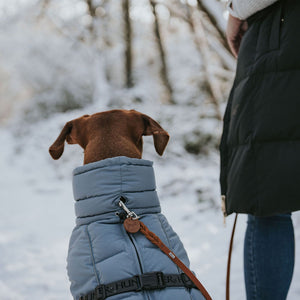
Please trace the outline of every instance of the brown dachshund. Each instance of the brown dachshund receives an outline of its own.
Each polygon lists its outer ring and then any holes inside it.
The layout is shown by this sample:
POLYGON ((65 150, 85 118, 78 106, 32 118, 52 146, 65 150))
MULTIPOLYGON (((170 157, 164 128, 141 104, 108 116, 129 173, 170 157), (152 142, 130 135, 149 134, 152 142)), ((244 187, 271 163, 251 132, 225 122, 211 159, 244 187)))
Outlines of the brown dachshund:
MULTIPOLYGON (((158 123, 148 116, 134 110, 113 110, 90 115, 85 115, 77 119, 67 122, 57 139, 49 149, 51 156, 55 159, 60 158, 64 150, 65 140, 70 144, 79 144, 84 150, 84 164, 95 163, 79 167, 74 170, 73 185, 77 226, 72 233, 68 254, 67 265, 69 278, 71 282, 71 292, 74 298, 78 300, 94 298, 95 294, 104 299, 105 295, 111 296, 116 295, 116 299, 124 299, 122 292, 130 293, 126 299, 144 299, 143 295, 137 296, 135 292, 148 294, 147 299, 191 299, 204 300, 200 291, 190 282, 189 286, 172 261, 175 258, 188 262, 188 258, 180 240, 160 211, 160 206, 156 191, 154 174, 151 162, 144 160, 137 162, 142 157, 143 143, 143 135, 153 135, 155 148, 159 156, 163 154, 169 139, 169 135, 158 123), (147 228, 147 236, 155 245, 154 232, 149 232, 148 227, 172 246, 171 250, 163 245, 167 252, 153 249, 153 245, 146 238, 138 238, 131 236, 141 228, 136 224, 145 224, 147 228), (139 210, 139 216, 144 223, 132 219, 132 213, 129 209, 139 210), (100 160, 112 158, 107 166, 100 160), (165 287, 178 287, 178 289, 162 289, 161 283, 165 287), (112 167, 120 164, 121 159, 126 166, 112 167), (119 205, 123 207, 124 211, 120 211, 119 205), (179 256, 174 255, 175 248, 179 256), (156 288, 160 291, 149 291, 156 288), (127 156, 121 158, 113 159, 120 156, 127 156), (133 224, 134 232, 130 229, 133 224)), ((188 272, 189 263, 182 271, 188 272)))
POLYGON ((70 144, 79 144, 84 150, 84 164, 86 164, 108 158, 119 156, 126 156, 132 158, 142 158, 143 142, 142 136, 153 135, 155 148, 158 154, 162 155, 165 149, 169 139, 169 134, 154 120, 148 116, 134 110, 112 110, 90 115, 86 115, 68 122, 65 125, 55 142, 50 146, 49 151, 53 159, 59 159, 64 151, 64 144, 65 140, 70 144))

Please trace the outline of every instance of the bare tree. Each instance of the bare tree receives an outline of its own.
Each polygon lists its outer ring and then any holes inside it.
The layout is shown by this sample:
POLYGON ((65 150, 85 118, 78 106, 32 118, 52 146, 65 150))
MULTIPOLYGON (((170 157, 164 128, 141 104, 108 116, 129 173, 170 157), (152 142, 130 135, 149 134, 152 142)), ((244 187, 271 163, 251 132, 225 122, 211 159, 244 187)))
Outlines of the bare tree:
POLYGON ((93 0, 86 0, 86 3, 88 8, 88 12, 91 18, 91 23, 90 21, 89 27, 88 27, 91 34, 91 39, 93 40, 97 38, 96 36, 95 27, 96 12, 96 8, 93 4, 93 0))
POLYGON ((192 11, 192 9, 188 3, 186 3, 187 11, 189 22, 190 28, 193 34, 194 40, 196 47, 202 58, 204 72, 205 80, 207 84, 207 89, 210 95, 211 101, 215 108, 216 113, 216 117, 220 120, 222 120, 222 114, 220 108, 219 102, 221 101, 222 97, 222 93, 216 81, 210 68, 210 63, 209 54, 210 50, 209 46, 203 26, 202 20, 201 16, 195 17, 192 11))
MULTIPOLYGON (((170 72, 168 64, 168 53, 165 47, 166 41, 162 33, 165 25, 160 19, 159 10, 159 5, 163 5, 169 10, 171 18, 179 18, 183 20, 188 24, 191 34, 191 42, 194 43, 202 62, 201 71, 204 75, 203 80, 206 89, 215 108, 217 118, 221 119, 219 104, 223 99, 223 90, 225 80, 230 78, 235 65, 234 60, 228 49, 224 32, 224 22, 219 20, 218 15, 222 15, 223 10, 222 3, 218 0, 198 0, 192 6, 188 1, 178 0, 148 0, 149 5, 154 18, 153 26, 154 38, 157 49, 159 61, 159 77, 164 89, 162 97, 164 103, 175 104, 174 97, 174 91, 170 79, 170 72)), ((122 0, 113 3, 108 0, 83 0, 86 4, 89 23, 80 29, 81 23, 77 29, 81 32, 72 38, 79 43, 87 43, 95 53, 95 68, 99 74, 96 76, 98 84, 102 85, 101 81, 105 81, 108 88, 114 80, 114 74, 111 67, 110 52, 117 38, 121 39, 124 49, 121 66, 124 76, 121 80, 128 89, 134 85, 133 74, 133 35, 134 23, 130 16, 133 3, 129 0, 122 0), (117 11, 110 8, 120 9, 117 13, 121 13, 122 25, 118 21, 120 21, 120 15, 112 14, 117 11), (124 35, 115 35, 115 32, 120 32, 119 26, 122 26, 121 31, 124 35), (118 16, 117 21, 111 21, 115 15, 118 16)), ((45 15, 46 11, 52 9, 51 0, 40 0, 40 7, 41 15, 45 15)), ((69 30, 61 21, 60 24, 56 24, 57 29, 64 35, 68 35, 67 31, 71 32, 75 23, 70 23, 69 30)), ((116 66, 120 69, 120 63, 116 66)))
POLYGON ((87 6, 88 6, 88 10, 91 16, 94 17, 96 16, 96 7, 94 7, 93 2, 92 0, 86 0, 87 6))
POLYGON ((125 64, 126 84, 127 88, 129 88, 133 86, 132 70, 132 28, 130 16, 130 0, 122 0, 122 6, 124 22, 125 26, 124 27, 124 31, 125 51, 125 64))
MULTIPOLYGON (((207 37, 207 41, 209 45, 211 51, 217 53, 222 64, 222 66, 225 70, 218 70, 225 75, 227 69, 229 73, 233 72, 235 68, 235 59, 229 48, 226 40, 223 21, 216 23, 216 14, 210 9, 204 6, 205 10, 200 9, 201 5, 200 7, 197 3, 200 13, 201 11, 201 16, 203 28, 207 37), (222 27, 220 23, 223 23, 222 27), (207 10, 209 13, 208 15, 207 10)), ((169 10, 171 16, 185 21, 191 27, 191 19, 188 13, 186 6, 186 2, 177 0, 170 0, 159 3, 162 4, 169 10)), ((220 2, 217 0, 211 0, 215 2, 220 2)), ((225 77, 228 78, 227 74, 225 77)), ((219 13, 220 16, 220 10, 219 13)))
POLYGON ((161 62, 160 76, 167 93, 166 98, 166 102, 170 104, 175 104, 174 100, 173 99, 173 90, 169 80, 168 73, 168 69, 166 61, 166 54, 162 41, 160 27, 158 19, 158 16, 156 8, 157 3, 153 0, 149 0, 149 2, 151 6, 154 17, 154 33, 160 56, 161 62))
POLYGON ((214 13, 210 8, 205 1, 201 0, 197 0, 197 4, 199 9, 206 14, 206 15, 209 19, 211 23, 214 27, 218 33, 220 37, 222 43, 225 48, 231 53, 228 45, 224 29, 220 24, 219 21, 214 13))

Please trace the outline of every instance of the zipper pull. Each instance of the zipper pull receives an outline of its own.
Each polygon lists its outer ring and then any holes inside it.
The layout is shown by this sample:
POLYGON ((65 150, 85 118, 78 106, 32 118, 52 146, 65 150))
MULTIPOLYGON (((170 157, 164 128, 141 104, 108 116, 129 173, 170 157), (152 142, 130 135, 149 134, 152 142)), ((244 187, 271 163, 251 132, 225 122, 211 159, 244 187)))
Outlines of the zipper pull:
POLYGON ((226 226, 226 219, 227 215, 226 210, 226 197, 227 196, 223 195, 221 197, 222 202, 221 207, 223 214, 223 222, 225 228, 226 226))

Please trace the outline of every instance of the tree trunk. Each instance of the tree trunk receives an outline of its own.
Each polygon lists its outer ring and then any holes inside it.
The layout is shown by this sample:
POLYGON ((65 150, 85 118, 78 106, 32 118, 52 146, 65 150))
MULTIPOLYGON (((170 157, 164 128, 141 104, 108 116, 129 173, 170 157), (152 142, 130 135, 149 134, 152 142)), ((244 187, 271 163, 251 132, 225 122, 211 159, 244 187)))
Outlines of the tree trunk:
POLYGON ((149 0, 152 10, 154 17, 154 32, 160 56, 161 62, 160 76, 167 93, 166 98, 166 103, 172 104, 176 104, 175 103, 173 99, 173 92, 168 76, 168 67, 167 67, 165 51, 162 42, 159 23, 156 8, 156 2, 152 0, 149 0))
POLYGON ((130 0, 123 0, 122 5, 124 21, 125 27, 124 25, 124 30, 125 50, 125 65, 126 83, 126 87, 130 89, 133 85, 132 70, 132 29, 130 17, 130 0))
POLYGON ((95 31, 94 24, 96 16, 96 7, 94 7, 93 2, 93 0, 86 0, 86 3, 88 7, 89 16, 90 15, 92 19, 89 28, 91 35, 92 39, 95 38, 95 31))
POLYGON ((188 3, 186 3, 190 29, 194 37, 194 42, 197 49, 201 56, 205 76, 205 80, 207 84, 208 91, 210 95, 211 101, 215 108, 216 115, 217 119, 222 120, 222 114, 221 114, 219 102, 222 98, 222 94, 219 87, 216 83, 215 79, 210 69, 210 65, 209 52, 210 51, 207 39, 202 25, 201 16, 195 19, 199 22, 195 23, 191 10, 191 8, 188 3))
POLYGON ((202 1, 204 0, 197 0, 197 3, 199 10, 203 11, 209 19, 217 31, 221 39, 221 41, 223 45, 228 51, 230 53, 231 53, 230 49, 228 45, 226 36, 224 28, 221 27, 216 17, 206 4, 202 1))

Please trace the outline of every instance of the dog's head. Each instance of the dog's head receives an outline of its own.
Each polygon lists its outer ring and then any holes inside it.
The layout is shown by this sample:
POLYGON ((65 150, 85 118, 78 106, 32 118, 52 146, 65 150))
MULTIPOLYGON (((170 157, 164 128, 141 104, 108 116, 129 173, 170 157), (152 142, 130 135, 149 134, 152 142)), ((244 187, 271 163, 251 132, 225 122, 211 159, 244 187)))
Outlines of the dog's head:
POLYGON ((70 144, 79 144, 84 150, 84 164, 94 162, 103 159, 118 156, 127 156, 133 158, 142 158, 143 142, 142 136, 153 135, 154 145, 158 154, 162 155, 165 149, 169 139, 169 134, 154 120, 148 116, 134 110, 112 110, 91 115, 85 115, 79 118, 70 121, 66 123, 56 141, 50 146, 49 151, 53 159, 59 159, 63 153, 65 140, 70 144))

